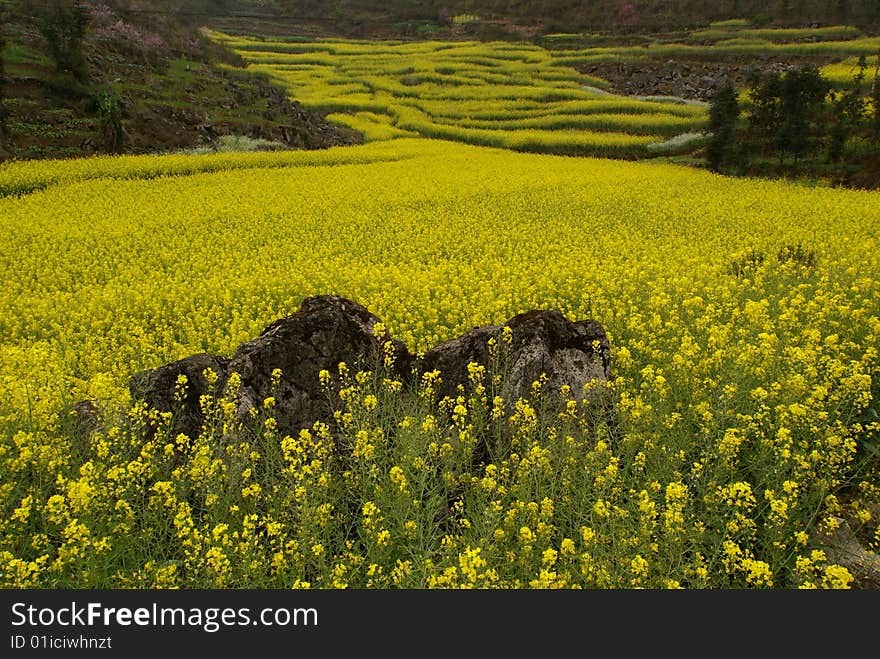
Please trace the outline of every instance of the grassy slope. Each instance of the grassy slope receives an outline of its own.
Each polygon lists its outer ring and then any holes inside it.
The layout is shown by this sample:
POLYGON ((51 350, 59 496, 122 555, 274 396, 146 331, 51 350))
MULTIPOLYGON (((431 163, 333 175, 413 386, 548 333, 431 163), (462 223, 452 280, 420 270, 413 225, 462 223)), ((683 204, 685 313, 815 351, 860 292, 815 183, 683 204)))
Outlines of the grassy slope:
MULTIPOLYGON (((85 50, 89 74, 86 82, 79 82, 68 73, 58 73, 48 53, 48 46, 29 17, 7 10, 6 43, 3 51, 7 128, 3 146, 7 155, 17 159, 75 157, 102 151, 95 95, 108 83, 118 90, 122 106, 126 153, 140 153, 203 146, 223 135, 242 135, 280 142, 292 147, 315 148, 361 141, 356 132, 331 126, 321 116, 303 109, 265 77, 249 73, 236 66, 234 58, 206 40, 198 38, 188 50, 172 49, 158 57, 137 56, 121 52, 120 44, 87 37, 85 50)), ((166 29, 180 32, 162 35, 168 43, 181 34, 196 35, 193 29, 174 24, 166 29)))

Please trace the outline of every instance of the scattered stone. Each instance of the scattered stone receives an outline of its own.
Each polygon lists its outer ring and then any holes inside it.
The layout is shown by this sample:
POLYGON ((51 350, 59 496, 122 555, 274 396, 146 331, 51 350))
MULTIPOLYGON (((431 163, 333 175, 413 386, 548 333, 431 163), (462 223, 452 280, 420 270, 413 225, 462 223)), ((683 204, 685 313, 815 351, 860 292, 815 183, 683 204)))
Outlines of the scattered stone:
POLYGON ((82 400, 66 409, 64 413, 72 431, 73 436, 79 439, 86 439, 102 425, 103 421, 103 415, 101 410, 96 401, 90 400, 82 400))
POLYGON ((866 550, 859 541, 847 520, 840 518, 835 518, 839 526, 828 536, 820 539, 828 561, 845 567, 855 579, 854 586, 865 589, 880 589, 880 555, 874 552, 866 550))

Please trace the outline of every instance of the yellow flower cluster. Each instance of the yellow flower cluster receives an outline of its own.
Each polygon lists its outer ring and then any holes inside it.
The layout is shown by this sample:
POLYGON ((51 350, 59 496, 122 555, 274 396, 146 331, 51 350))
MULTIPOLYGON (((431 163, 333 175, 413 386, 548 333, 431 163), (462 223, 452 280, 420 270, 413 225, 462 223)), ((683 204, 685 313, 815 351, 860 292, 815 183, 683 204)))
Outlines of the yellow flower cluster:
POLYGON ((176 171, 171 156, 129 158, 2 165, 0 180, 43 190, 0 198, 3 330, 0 334, 0 482, 0 585, 11 587, 764 587, 853 585, 844 567, 821 559, 811 532, 848 518, 877 543, 878 474, 869 461, 880 427, 876 419, 880 332, 880 198, 877 193, 801 187, 788 183, 731 179, 673 166, 524 154, 428 140, 401 139, 312 155, 226 156, 222 170, 176 171), (428 373, 410 390, 388 372, 325 372, 314 376, 328 388, 338 382, 334 419, 283 436, 273 416, 283 394, 275 391, 254 409, 256 431, 236 419, 235 376, 225 398, 204 396, 205 427, 193 437, 170 432, 171 417, 128 400, 128 375, 202 350, 224 355, 318 293, 335 293, 358 300, 383 319, 388 332, 419 351, 465 331, 534 308, 557 308, 570 319, 595 318, 607 329, 612 347, 612 378, 600 390, 613 409, 603 409, 591 391, 554 391, 540 377, 526 399, 506 401, 500 386, 509 339, 492 345, 492 363, 471 365, 469 382, 453 397, 438 400, 442 374, 428 373), (92 398, 108 422, 93 432, 67 410, 71 401, 92 398), (815 252, 814 260, 792 260, 790 244, 815 252))

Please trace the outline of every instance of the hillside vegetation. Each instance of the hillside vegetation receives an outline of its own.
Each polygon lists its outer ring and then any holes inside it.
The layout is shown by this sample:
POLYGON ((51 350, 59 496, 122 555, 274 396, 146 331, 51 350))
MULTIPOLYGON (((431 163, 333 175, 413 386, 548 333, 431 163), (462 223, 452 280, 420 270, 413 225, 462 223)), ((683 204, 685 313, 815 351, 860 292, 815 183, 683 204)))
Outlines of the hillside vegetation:
POLYGON ((321 116, 304 110, 266 79, 243 71, 240 60, 202 35, 197 27, 174 14, 157 11, 132 11, 127 3, 88 3, 81 6, 69 0, 42 3, 32 9, 27 2, 3 0, 1 7, 5 45, 0 48, 3 75, 2 114, 5 120, 0 128, 0 156, 19 159, 81 156, 105 152, 142 153, 180 149, 216 147, 224 136, 243 136, 257 140, 265 148, 314 148, 360 141, 358 134, 329 125, 321 116))
MULTIPOLYGON (((571 0, 321 0, 190 0, 191 6, 219 15, 244 17, 245 22, 260 17, 285 20, 341 36, 389 36, 407 34, 413 36, 436 32, 435 36, 448 36, 449 32, 465 32, 475 36, 496 38, 505 33, 513 37, 577 30, 593 30, 608 35, 620 35, 697 29, 713 22, 752 20, 760 24, 799 28, 846 24, 875 29, 880 25, 880 9, 873 0, 724 0, 711 2, 703 0, 645 0, 638 2, 615 0, 594 0, 590 2, 571 0)), ((271 19, 262 24, 271 31, 271 19)))

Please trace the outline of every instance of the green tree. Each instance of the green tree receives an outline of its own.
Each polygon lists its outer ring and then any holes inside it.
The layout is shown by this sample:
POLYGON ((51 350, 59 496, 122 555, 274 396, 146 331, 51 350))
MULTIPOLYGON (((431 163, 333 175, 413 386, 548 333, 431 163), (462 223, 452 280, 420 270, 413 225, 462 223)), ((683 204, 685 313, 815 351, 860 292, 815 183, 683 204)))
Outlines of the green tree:
POLYGON ((782 92, 782 76, 778 73, 769 73, 765 74, 754 74, 749 79, 749 92, 750 104, 748 118, 748 130, 751 150, 760 153, 764 152, 771 153, 775 151, 776 140, 775 136, 779 133, 782 120, 781 100, 782 92))
POLYGON ((752 106, 749 118, 749 126, 752 139, 758 142, 757 148, 777 154, 780 165, 784 163, 786 156, 792 156, 792 168, 796 170, 800 159, 813 150, 824 135, 826 99, 831 86, 814 65, 789 70, 783 74, 774 73, 752 78, 751 83, 752 106))
POLYGON ((88 15, 84 7, 74 0, 53 0, 50 4, 37 8, 36 23, 39 31, 47 41, 51 55, 59 72, 70 72, 77 80, 84 81, 87 76, 86 62, 83 53, 83 42, 88 23, 88 15))
POLYGON ((740 114, 740 108, 736 92, 732 84, 728 83, 716 91, 712 99, 709 111, 709 128, 712 136, 707 148, 707 160, 710 170, 717 172, 721 172, 728 168, 734 160, 736 151, 736 124, 740 114))
POLYGON ((865 102, 862 92, 862 84, 867 66, 866 58, 862 56, 859 60, 859 68, 850 87, 834 96, 832 103, 832 115, 833 119, 829 133, 829 148, 828 159, 832 162, 839 162, 843 156, 847 140, 858 130, 865 112, 865 102))
POLYGON ((817 67, 807 66, 802 68, 789 70, 784 77, 782 105, 783 120, 778 141, 781 152, 789 151, 793 157, 793 168, 797 169, 798 159, 813 150, 817 142, 821 139, 823 130, 823 117, 826 99, 831 87, 830 82, 822 76, 817 67))

